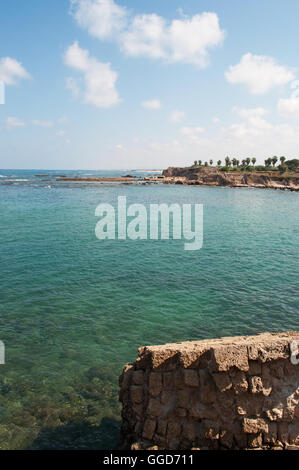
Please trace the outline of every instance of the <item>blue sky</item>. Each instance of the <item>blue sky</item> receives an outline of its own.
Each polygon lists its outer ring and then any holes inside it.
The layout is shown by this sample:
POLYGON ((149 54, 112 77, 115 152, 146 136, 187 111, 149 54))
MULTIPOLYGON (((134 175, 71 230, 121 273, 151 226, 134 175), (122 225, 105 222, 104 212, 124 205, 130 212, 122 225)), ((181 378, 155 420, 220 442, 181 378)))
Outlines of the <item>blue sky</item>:
POLYGON ((299 2, 270 0, 243 2, 239 0, 162 0, 27 0, 2 0, 0 38, 0 81, 5 82, 5 104, 0 104, 0 168, 73 169, 95 169, 164 168, 170 165, 187 165, 195 159, 218 161, 227 155, 241 159, 253 155, 261 162, 271 155, 285 155, 290 158, 298 156, 299 140, 299 117, 298 30, 299 2))

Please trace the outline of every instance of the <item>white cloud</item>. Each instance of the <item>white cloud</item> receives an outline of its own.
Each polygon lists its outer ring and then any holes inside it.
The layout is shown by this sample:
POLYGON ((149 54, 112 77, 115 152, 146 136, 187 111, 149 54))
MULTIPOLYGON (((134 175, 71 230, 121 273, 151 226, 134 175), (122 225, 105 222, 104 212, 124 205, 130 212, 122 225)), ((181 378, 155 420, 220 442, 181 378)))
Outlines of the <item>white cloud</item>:
POLYGON ((141 103, 142 107, 149 109, 160 109, 161 105, 160 101, 157 99, 152 99, 154 100, 144 101, 141 103))
POLYGON ((218 16, 214 13, 205 12, 189 18, 178 19, 168 22, 163 18, 155 14, 146 14, 135 16, 128 30, 123 33, 121 37, 121 46, 125 53, 131 56, 138 57, 149 57, 155 59, 163 59, 170 62, 180 62, 196 64, 201 67, 206 67, 209 62, 209 57, 208 50, 222 43, 225 33, 220 29, 218 16))
POLYGON ((242 141, 242 146, 247 145, 249 149, 260 145, 264 148, 267 148, 267 153, 269 148, 275 146, 279 141, 280 145, 282 142, 286 143, 298 138, 296 136, 297 131, 287 124, 274 125, 269 122, 263 117, 268 111, 263 108, 243 109, 237 108, 233 108, 234 112, 241 117, 242 121, 238 123, 235 123, 223 130, 223 137, 229 141, 236 143, 242 141))
POLYGON ((175 123, 179 123, 183 121, 184 121, 185 117, 185 112, 183 111, 176 110, 171 113, 170 118, 171 122, 175 123))
POLYGON ((26 123, 22 121, 15 117, 8 117, 6 121, 6 127, 9 129, 25 127, 26 125, 26 123))
POLYGON ((5 57, 0 60, 0 81, 4 82, 7 85, 16 85, 19 79, 26 79, 31 78, 29 74, 22 65, 21 63, 14 59, 9 57, 5 57))
POLYGON ((219 117, 215 116, 213 119, 213 123, 217 124, 221 122, 219 121, 221 121, 219 117))
POLYGON ((49 121, 43 121, 37 120, 33 120, 33 122, 32 122, 34 126, 45 128, 50 128, 54 126, 53 122, 49 121))
POLYGON ((87 30, 89 34, 100 39, 106 39, 112 37, 121 31, 125 27, 127 14, 125 8, 118 5, 112 0, 71 0, 71 13, 80 27, 87 30))
POLYGON ((185 137, 191 141, 196 142, 197 142, 201 139, 199 139, 199 134, 201 134, 206 130, 202 127, 183 127, 180 129, 180 133, 185 137))
POLYGON ((86 29, 91 35, 100 39, 114 38, 118 42, 121 49, 128 55, 134 57, 148 57, 154 59, 160 59, 170 62, 179 62, 195 64, 200 67, 206 67, 209 63, 209 50, 221 44, 225 36, 225 32, 220 28, 218 14, 211 12, 205 12, 189 17, 185 15, 181 18, 169 21, 156 14, 142 14, 134 16, 128 14, 125 8, 118 5, 112 0, 71 0, 71 12, 80 27, 86 29))
POLYGON ((299 118, 299 98, 297 97, 292 97, 288 99, 280 99, 278 102, 278 110, 281 115, 287 118, 299 118))
MULTIPOLYGON (((79 47, 78 42, 74 42, 67 50, 65 54, 65 63, 76 70, 83 73, 84 79, 84 83, 83 98, 85 103, 95 105, 93 106, 108 108, 120 102, 120 100, 115 85, 117 78, 117 73, 111 69, 110 63, 102 63, 95 58, 90 56, 88 50, 82 49, 79 47)), ((78 82, 73 81, 73 78, 72 81, 68 80, 68 88, 70 88, 70 83, 74 84, 75 83, 79 91, 78 82)), ((74 88, 75 87, 71 87, 73 92, 74 88)))
POLYGON ((234 113, 240 117, 244 119, 248 119, 254 117, 263 116, 269 112, 265 109, 261 107, 255 108, 244 108, 234 107, 233 110, 234 113))
POLYGON ((263 94, 275 87, 284 85, 294 79, 294 73, 290 68, 283 66, 277 64, 274 58, 267 56, 255 55, 248 53, 243 56, 238 64, 234 66, 230 66, 228 70, 225 74, 227 81, 233 84, 244 84, 252 94, 263 94))

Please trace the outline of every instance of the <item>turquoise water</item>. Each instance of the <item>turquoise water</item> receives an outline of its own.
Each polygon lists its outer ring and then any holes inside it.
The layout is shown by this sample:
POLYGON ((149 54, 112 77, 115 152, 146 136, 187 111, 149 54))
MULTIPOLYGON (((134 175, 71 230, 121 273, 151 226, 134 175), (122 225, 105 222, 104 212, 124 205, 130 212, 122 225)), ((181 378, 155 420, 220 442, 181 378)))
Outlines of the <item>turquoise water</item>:
MULTIPOLYGON (((137 348, 143 345, 223 336, 298 329, 298 252, 299 236, 298 193, 259 189, 186 186, 58 183, 51 177, 35 178, 36 173, 53 174, 53 172, 0 170, 1 257, 0 272, 0 338, 6 345, 6 365, 0 365, 0 449, 86 449, 113 448, 117 446, 120 418, 120 407, 118 401, 118 378, 124 364, 136 358, 137 348), (96 206, 102 202, 115 203, 119 195, 127 197, 128 203, 200 203, 204 205, 204 247, 199 251, 184 251, 182 241, 98 241, 94 232, 97 219, 94 214, 96 206)), ((75 172, 81 175, 113 175, 108 172, 75 172)))

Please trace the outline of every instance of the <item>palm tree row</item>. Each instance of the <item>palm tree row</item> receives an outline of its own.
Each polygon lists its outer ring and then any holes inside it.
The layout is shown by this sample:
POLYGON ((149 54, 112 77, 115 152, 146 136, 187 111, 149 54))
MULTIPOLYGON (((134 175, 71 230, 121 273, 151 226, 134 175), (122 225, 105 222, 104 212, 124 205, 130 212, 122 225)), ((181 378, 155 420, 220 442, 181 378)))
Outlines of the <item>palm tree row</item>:
MULTIPOLYGON (((239 160, 235 158, 231 159, 227 156, 225 159, 225 166, 230 167, 246 167, 250 166, 251 163, 254 167, 256 163, 256 157, 243 159, 240 165, 240 160, 239 160)), ((274 156, 275 157, 269 158, 264 161, 266 167, 271 167, 271 166, 275 167, 277 162, 278 162, 278 157, 274 156)), ((208 164, 207 160, 204 164, 202 164, 202 160, 195 160, 194 162, 194 166, 205 166, 205 167, 210 166, 208 165, 213 166, 213 161, 214 160, 210 159, 208 164)), ((281 164, 285 163, 286 157, 282 156, 279 159, 281 164)), ((223 161, 219 160, 217 162, 217 166, 220 167, 222 166, 222 162, 223 161)))

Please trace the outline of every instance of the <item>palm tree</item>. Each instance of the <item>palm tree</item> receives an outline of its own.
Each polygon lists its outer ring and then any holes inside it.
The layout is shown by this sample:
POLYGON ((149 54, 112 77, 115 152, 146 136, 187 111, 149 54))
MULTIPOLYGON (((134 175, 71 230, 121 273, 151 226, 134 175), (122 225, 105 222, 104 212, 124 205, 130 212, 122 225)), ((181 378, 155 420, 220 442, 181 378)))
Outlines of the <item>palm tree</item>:
POLYGON ((266 159, 264 162, 266 167, 269 167, 271 164, 272 163, 272 159, 270 158, 266 159))
POLYGON ((210 162, 209 162, 211 166, 213 165, 213 161, 214 160, 210 159, 210 162))
POLYGON ((275 155, 272 159, 272 163, 275 168, 276 162, 277 164, 278 159, 275 155))
POLYGON ((287 157, 281 156, 280 159, 281 164, 283 164, 285 162, 286 158, 287 157))
POLYGON ((221 160, 218 160, 217 165, 220 167, 222 163, 221 160))
POLYGON ((208 162, 206 161, 204 164, 205 168, 206 167, 208 166, 208 162))
POLYGON ((231 164, 231 162, 229 157, 228 155, 225 159, 226 166, 230 166, 231 164))
POLYGON ((237 161, 235 157, 234 159, 233 157, 232 162, 233 167, 235 167, 237 165, 237 161))
POLYGON ((200 160, 198 160, 198 166, 202 166, 202 161, 200 160))
POLYGON ((240 162, 237 158, 236 162, 236 166, 239 167, 240 163, 240 162))
POLYGON ((246 158, 246 165, 249 166, 250 164, 251 159, 249 158, 250 157, 246 158))
POLYGON ((195 159, 194 164, 193 166, 197 166, 197 159, 196 161, 195 159))
POLYGON ((256 162, 256 158, 254 156, 251 160, 251 161, 253 165, 254 166, 256 162))

